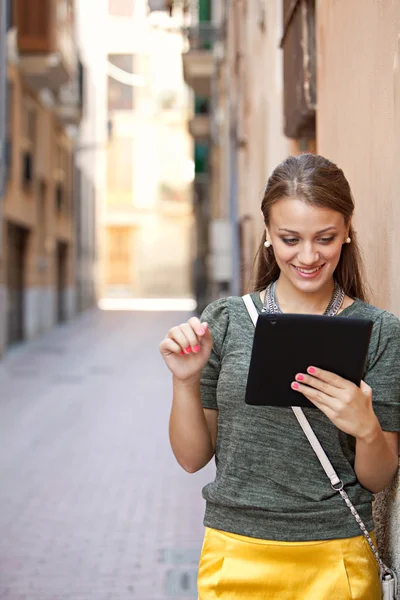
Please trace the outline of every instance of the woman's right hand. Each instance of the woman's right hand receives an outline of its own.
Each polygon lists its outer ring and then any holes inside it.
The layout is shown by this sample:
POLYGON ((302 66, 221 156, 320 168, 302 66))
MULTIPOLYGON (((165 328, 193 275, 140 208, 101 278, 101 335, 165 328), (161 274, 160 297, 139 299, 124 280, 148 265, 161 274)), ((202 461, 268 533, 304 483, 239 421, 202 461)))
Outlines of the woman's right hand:
POLYGON ((213 345, 211 333, 207 323, 201 323, 197 317, 192 317, 189 321, 171 329, 160 345, 160 352, 169 369, 176 378, 180 380, 185 381, 199 375, 202 369, 208 361, 213 345))

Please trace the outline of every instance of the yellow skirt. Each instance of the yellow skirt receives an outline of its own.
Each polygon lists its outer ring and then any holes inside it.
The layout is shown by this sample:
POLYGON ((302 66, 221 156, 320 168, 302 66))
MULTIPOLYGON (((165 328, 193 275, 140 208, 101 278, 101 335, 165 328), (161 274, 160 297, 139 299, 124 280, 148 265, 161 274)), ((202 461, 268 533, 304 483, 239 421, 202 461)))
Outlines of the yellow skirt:
POLYGON ((326 541, 298 542, 277 542, 241 536, 207 528, 199 564, 198 585, 199 600, 246 600, 250 599, 271 600, 381 600, 379 569, 364 536, 326 541))

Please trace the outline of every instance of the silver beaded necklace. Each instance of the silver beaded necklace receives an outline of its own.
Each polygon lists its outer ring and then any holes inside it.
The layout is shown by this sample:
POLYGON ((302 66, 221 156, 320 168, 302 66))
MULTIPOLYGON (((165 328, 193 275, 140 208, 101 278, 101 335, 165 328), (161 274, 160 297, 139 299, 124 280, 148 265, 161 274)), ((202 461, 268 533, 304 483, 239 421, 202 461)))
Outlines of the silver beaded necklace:
MULTIPOLYGON (((262 312, 275 313, 283 313, 276 298, 276 287, 277 281, 273 281, 266 289, 264 293, 262 312)), ((327 316, 333 316, 337 315, 342 306, 345 295, 344 291, 335 279, 334 284, 334 288, 332 296, 326 309, 323 314, 327 316)))

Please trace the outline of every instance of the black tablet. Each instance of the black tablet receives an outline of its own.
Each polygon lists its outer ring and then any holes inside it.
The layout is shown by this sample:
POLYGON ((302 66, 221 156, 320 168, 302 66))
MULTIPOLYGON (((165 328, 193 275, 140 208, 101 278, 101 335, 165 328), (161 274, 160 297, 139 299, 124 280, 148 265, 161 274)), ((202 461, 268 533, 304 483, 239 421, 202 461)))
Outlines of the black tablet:
POLYGON ((245 399, 246 404, 255 405, 316 407, 300 393, 290 389, 297 373, 305 373, 308 366, 315 366, 337 374, 359 385, 363 377, 369 342, 373 324, 371 320, 347 317, 294 314, 278 314, 260 313, 255 331, 245 399))

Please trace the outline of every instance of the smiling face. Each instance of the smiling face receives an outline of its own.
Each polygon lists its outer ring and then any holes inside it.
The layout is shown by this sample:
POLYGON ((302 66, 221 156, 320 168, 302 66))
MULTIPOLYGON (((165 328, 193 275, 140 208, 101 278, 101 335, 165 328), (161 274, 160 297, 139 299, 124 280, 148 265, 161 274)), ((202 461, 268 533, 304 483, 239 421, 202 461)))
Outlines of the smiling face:
POLYGON ((343 244, 347 239, 350 223, 346 225, 343 215, 336 211, 307 204, 301 200, 296 198, 279 200, 271 207, 269 227, 267 229, 267 238, 271 243, 277 263, 280 269, 280 279, 284 279, 300 291, 307 292, 316 292, 332 283, 333 274, 339 262, 343 244))

